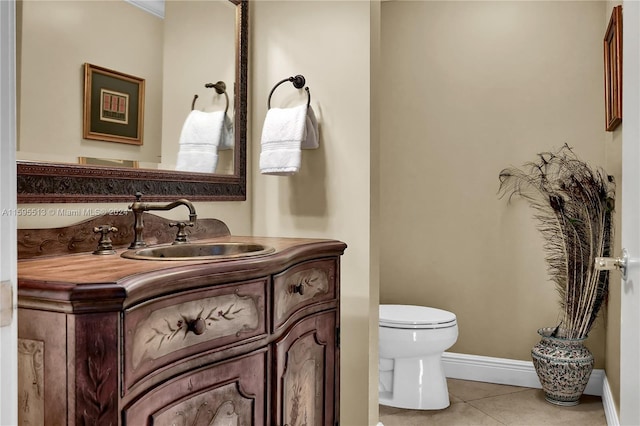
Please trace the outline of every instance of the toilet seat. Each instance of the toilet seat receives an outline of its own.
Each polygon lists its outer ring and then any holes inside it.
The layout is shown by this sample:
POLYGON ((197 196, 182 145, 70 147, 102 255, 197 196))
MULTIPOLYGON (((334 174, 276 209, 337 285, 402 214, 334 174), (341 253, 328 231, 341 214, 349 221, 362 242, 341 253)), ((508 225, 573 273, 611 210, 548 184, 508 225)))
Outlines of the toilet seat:
POLYGON ((406 329, 435 329, 448 328, 457 326, 457 319, 454 313, 440 309, 422 306, 410 305, 379 305, 379 326, 384 327, 406 329))

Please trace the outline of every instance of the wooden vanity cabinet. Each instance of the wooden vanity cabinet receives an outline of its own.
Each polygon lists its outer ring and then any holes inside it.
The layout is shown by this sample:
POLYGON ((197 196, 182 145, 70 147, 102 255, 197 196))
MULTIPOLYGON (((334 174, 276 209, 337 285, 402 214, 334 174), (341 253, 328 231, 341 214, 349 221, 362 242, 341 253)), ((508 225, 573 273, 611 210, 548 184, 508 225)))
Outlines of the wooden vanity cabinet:
POLYGON ((140 426, 199 425, 337 426, 339 417, 339 259, 346 245, 330 240, 259 239, 277 248, 273 255, 223 262, 148 262, 86 254, 19 261, 19 424, 140 426), (96 258, 103 265, 96 274, 96 258))

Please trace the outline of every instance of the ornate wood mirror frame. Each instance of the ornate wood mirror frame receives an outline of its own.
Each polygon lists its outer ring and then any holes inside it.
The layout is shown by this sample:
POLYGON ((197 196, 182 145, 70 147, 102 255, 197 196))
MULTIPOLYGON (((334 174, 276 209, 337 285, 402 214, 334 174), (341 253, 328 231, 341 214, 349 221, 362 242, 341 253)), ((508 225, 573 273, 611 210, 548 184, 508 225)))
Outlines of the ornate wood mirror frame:
POLYGON ((163 201, 186 197, 193 201, 225 201, 246 199, 246 146, 247 112, 248 30, 248 0, 230 0, 236 7, 236 82, 234 103, 236 107, 234 117, 235 130, 234 175, 228 175, 180 172, 146 169, 135 169, 99 167, 85 165, 30 162, 17 162, 17 203, 27 203, 116 202, 131 201, 136 192, 143 192, 145 201, 163 201))

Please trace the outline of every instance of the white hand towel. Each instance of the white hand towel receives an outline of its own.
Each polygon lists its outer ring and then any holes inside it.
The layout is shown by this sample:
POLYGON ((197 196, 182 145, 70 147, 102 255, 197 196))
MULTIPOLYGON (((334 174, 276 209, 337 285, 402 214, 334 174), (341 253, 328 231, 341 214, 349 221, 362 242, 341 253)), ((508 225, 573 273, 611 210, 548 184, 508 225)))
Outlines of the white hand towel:
POLYGON ((179 142, 180 146, 177 161, 176 170, 182 171, 214 173, 217 165, 218 157, 217 151, 222 137, 224 120, 226 114, 222 111, 208 112, 193 110, 187 117, 182 129, 179 142))
POLYGON ((270 108, 266 115, 261 138, 260 170, 262 174, 285 175, 291 175, 299 172, 301 161, 301 146, 305 131, 307 114, 307 104, 292 108, 270 108))
POLYGON ((177 161, 176 170, 183 171, 207 173, 214 173, 217 165, 218 159, 217 147, 215 145, 207 144, 184 144, 180 146, 177 161))
POLYGON ((318 123, 314 111, 310 105, 307 110, 306 122, 305 131, 305 137, 302 142, 301 147, 303 149, 317 149, 319 146, 319 140, 318 123))

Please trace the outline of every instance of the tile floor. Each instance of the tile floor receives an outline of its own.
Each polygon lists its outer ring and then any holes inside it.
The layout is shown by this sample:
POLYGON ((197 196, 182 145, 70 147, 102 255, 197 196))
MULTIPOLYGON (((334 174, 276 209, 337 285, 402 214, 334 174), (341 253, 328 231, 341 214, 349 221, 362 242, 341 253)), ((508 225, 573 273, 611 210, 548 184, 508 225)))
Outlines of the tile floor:
POLYGON ((471 425, 511 425, 534 426, 540 425, 583 426, 607 426, 602 402, 600 397, 583 395, 580 405, 569 407, 559 407, 546 402, 542 390, 529 388, 453 379, 447 379, 451 404, 447 409, 432 411, 398 409, 381 405, 379 406, 380 420, 385 426, 395 426, 450 425, 454 426, 471 425))

